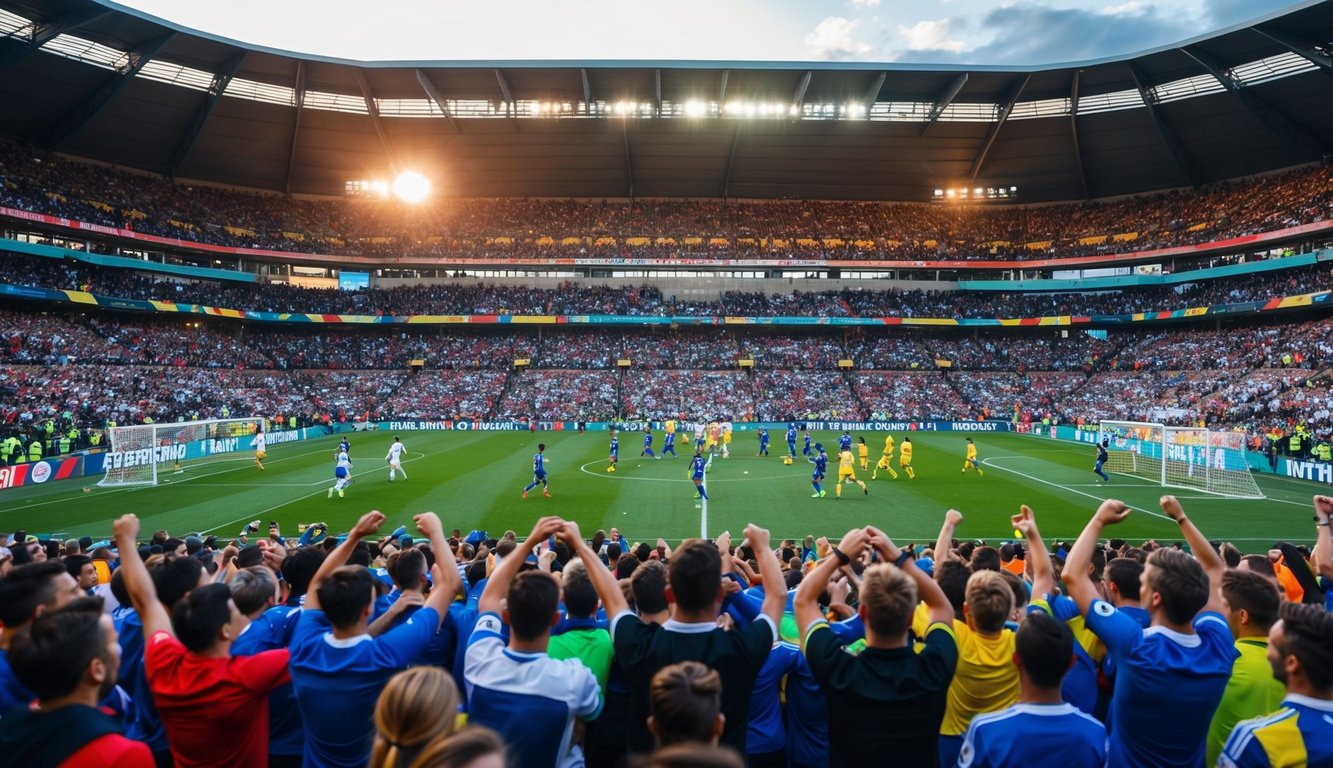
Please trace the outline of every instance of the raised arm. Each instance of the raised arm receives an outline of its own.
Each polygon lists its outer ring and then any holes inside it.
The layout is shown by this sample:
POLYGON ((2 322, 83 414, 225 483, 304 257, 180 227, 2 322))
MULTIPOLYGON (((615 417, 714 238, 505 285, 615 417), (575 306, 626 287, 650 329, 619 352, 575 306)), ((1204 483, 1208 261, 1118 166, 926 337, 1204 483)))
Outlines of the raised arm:
POLYGON ((435 561, 436 572, 434 587, 425 605, 436 610, 442 621, 450 605, 458 594, 461 586, 461 579, 455 558, 444 537, 442 524, 435 512, 427 512, 415 516, 414 520, 418 530, 429 539, 435 561))
POLYGON ((1318 495, 1313 498, 1317 530, 1317 540, 1312 555, 1316 570, 1322 574, 1333 567, 1333 533, 1330 528, 1330 520, 1333 516, 1333 497, 1318 495))
POLYGON ((563 529, 564 521, 557 517, 548 516, 539 519, 528 537, 522 542, 508 555, 501 559, 490 576, 486 586, 479 599, 478 610, 482 613, 500 613, 511 582, 528 556, 540 542, 563 529))
POLYGON ((937 562, 952 559, 960 559, 952 550, 952 541, 955 536, 956 529, 963 519, 963 515, 956 510, 951 509, 946 512, 944 521, 935 544, 935 557, 937 562))
POLYGON ((1128 517, 1130 510, 1121 500, 1109 499, 1102 502, 1072 547, 1063 570, 1063 581, 1068 594, 1076 603, 1085 616, 1099 594, 1088 573, 1093 553, 1105 526, 1117 523, 1128 517))
POLYGON ((1225 563, 1219 553, 1185 514, 1178 500, 1173 495, 1165 495, 1160 498, 1159 503, 1164 512, 1176 522, 1190 547, 1193 554, 1209 578, 1209 598, 1203 609, 1205 611, 1222 612, 1224 608, 1220 592, 1223 575, 1226 569, 1225 563))
POLYGON ((940 623, 951 624, 955 616, 953 608, 944 592, 934 580, 917 566, 914 557, 902 558, 903 552, 884 532, 872 526, 867 528, 870 545, 875 548, 882 560, 896 564, 903 560, 898 567, 916 583, 919 597, 927 607, 929 624, 940 623))
POLYGON ((833 552, 818 562, 812 570, 803 577, 797 589, 794 601, 795 616, 803 644, 806 633, 814 623, 823 617, 818 604, 818 598, 828 584, 829 580, 843 564, 844 556, 849 563, 852 558, 859 557, 866 545, 868 538, 864 529, 854 529, 846 533, 833 552))
POLYGON ((140 521, 135 514, 125 514, 114 522, 113 531, 121 562, 120 568, 123 572, 124 585, 141 620, 146 638, 161 630, 174 635, 168 612, 158 598, 153 581, 138 552, 137 537, 140 531, 140 521))
POLYGON ((320 610, 317 589, 321 582, 336 570, 346 564, 351 553, 362 538, 373 535, 386 518, 377 510, 372 510, 361 517, 342 543, 337 546, 324 560, 309 584, 305 606, 309 610, 320 610))
POLYGON ((1054 586, 1053 568, 1050 555, 1045 546, 1037 526, 1034 513, 1028 505, 1022 505, 1018 514, 1011 517, 1011 522, 1014 528, 1024 535, 1028 550, 1027 559, 1033 575, 1032 594, 1035 599, 1043 598, 1053 592, 1054 586))
POLYGON ((598 555, 583 538, 577 523, 565 520, 557 536, 568 545, 573 553, 581 559, 608 618, 612 619, 616 616, 628 610, 628 603, 617 581, 598 555))
POLYGON ((744 531, 747 542, 754 553, 759 566, 760 576, 764 586, 764 599, 761 612, 770 618, 775 628, 779 626, 786 603, 786 589, 779 562, 770 545, 770 532, 753 524, 748 524, 744 531))

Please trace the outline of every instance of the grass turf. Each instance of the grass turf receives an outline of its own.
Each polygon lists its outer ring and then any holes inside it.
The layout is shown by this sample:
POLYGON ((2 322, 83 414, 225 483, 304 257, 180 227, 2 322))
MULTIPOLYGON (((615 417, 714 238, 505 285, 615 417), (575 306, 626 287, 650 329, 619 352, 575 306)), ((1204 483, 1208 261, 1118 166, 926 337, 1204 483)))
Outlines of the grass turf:
MULTIPOLYGON (((1180 539, 1175 525, 1163 517, 1155 501, 1164 490, 1144 480, 1116 475, 1104 486, 1092 472, 1093 447, 1010 434, 973 434, 986 475, 961 472, 966 434, 912 433, 917 479, 869 480, 870 472, 857 470, 870 487, 869 497, 854 486, 844 486, 842 501, 834 501, 834 483, 826 480, 827 498, 811 499, 810 467, 800 455, 790 467, 778 459, 787 446, 780 438, 771 445, 772 458, 755 458, 756 434, 737 432, 730 460, 714 460, 708 476, 709 505, 702 510, 687 475, 689 453, 680 445, 680 459, 640 459, 641 434, 622 433, 620 470, 606 473, 608 433, 403 433, 409 480, 390 483, 384 457, 393 435, 383 432, 350 434, 354 481, 343 498, 327 498, 338 436, 272 447, 262 473, 247 452, 193 462, 179 475, 162 466, 159 486, 106 488, 69 481, 0 492, 0 530, 108 537, 112 519, 129 511, 141 516, 144 531, 211 532, 230 538, 249 520, 278 521, 287 535, 296 535, 297 524, 324 521, 343 532, 365 511, 377 508, 387 515, 386 531, 426 509, 438 512, 448 528, 527 532, 538 516, 552 514, 576 520, 586 533, 617 526, 630 541, 680 538, 731 531, 737 535, 749 521, 768 527, 776 538, 841 534, 852 527, 873 522, 902 543, 934 541, 945 509, 956 508, 966 516, 957 536, 995 541, 1013 538, 1008 518, 1024 502, 1035 508, 1046 540, 1074 539, 1101 498, 1115 496, 1136 509, 1130 519, 1107 533, 1134 541, 1180 539), (539 489, 520 499, 521 488, 531 480, 530 458, 539 442, 545 443, 552 498, 542 498, 539 489)), ((1264 551, 1274 540, 1313 541, 1309 499, 1322 487, 1312 482, 1263 475, 1257 478, 1267 500, 1227 499, 1191 491, 1175 490, 1186 510, 1209 538, 1235 541, 1242 551, 1264 551)), ((873 468, 883 442, 882 433, 866 433, 873 468)), ((836 447, 837 434, 820 432, 814 439, 836 447)), ((830 457, 830 475, 836 477, 836 457, 830 457)))

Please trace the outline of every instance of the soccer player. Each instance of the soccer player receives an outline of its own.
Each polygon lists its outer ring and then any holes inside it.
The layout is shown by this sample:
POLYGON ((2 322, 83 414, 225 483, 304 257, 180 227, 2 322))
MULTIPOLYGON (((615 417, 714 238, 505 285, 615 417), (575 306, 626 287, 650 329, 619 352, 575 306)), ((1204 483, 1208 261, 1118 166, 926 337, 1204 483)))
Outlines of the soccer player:
POLYGON ((875 470, 872 473, 872 480, 877 479, 877 474, 878 470, 882 469, 889 473, 893 479, 897 479, 898 475, 891 465, 895 448, 893 435, 889 434, 885 436, 885 443, 881 458, 877 463, 875 470))
POLYGON ((962 470, 965 474, 969 467, 975 468, 979 476, 984 476, 984 472, 979 465, 977 458, 977 450, 973 440, 970 436, 967 441, 965 461, 962 470))
POLYGON ((869 470, 868 457, 868 447, 864 437, 858 437, 858 442, 857 449, 859 466, 863 470, 869 470))
POLYGON ((1074 660, 1074 637, 1067 626, 1049 615, 1038 613, 1027 616, 1016 633, 1013 662, 1018 668, 1020 683, 1018 703, 999 712, 977 715, 969 725, 957 762, 958 768, 998 768, 1044 764, 1058 754, 1060 765, 1072 768, 1099 768, 1106 765, 1107 740, 1105 727, 1098 721, 1062 700, 1062 679, 1074 660))
POLYGON ((706 443, 705 435, 706 427, 703 421, 694 423, 695 448, 697 452, 704 450, 706 443))
POLYGON ((724 459, 730 459, 729 446, 732 440, 732 436, 733 426, 730 420, 725 420, 719 425, 721 437, 721 452, 724 459))
POLYGON ((710 457, 717 454, 720 449, 721 443, 721 431, 719 422, 715 419, 709 422, 707 430, 707 440, 706 444, 710 457))
POLYGON ((263 461, 266 457, 266 438, 262 423, 261 423, 250 444, 255 450, 255 463, 259 470, 264 470, 263 461))
POLYGON ((1115 664, 1116 680, 1109 710, 1111 727, 1108 766, 1197 766, 1203 764, 1208 727, 1232 672, 1236 652, 1228 625, 1219 611, 1223 608, 1220 588, 1226 564, 1189 519, 1174 496, 1163 496, 1159 502, 1164 512, 1177 523, 1196 559, 1175 548, 1155 549, 1149 557, 1142 577, 1141 602, 1151 613, 1152 625, 1148 630, 1101 598, 1090 577, 1092 554, 1105 527, 1125 520, 1131 512, 1121 500, 1104 500, 1072 548, 1061 575, 1069 595, 1077 603, 1089 628, 1101 638, 1115 664))
POLYGON ((839 454, 843 451, 851 449, 853 441, 851 436, 848 431, 845 431, 839 438, 839 454))
MULTIPOLYGON (((388 452, 385 457, 389 464, 389 481, 394 483, 395 477, 395 473, 401 473, 404 480, 406 480, 407 476, 401 465, 405 447, 401 442, 399 437, 395 436, 394 441, 391 445, 388 452)), ((343 456, 347 454, 345 447, 342 452, 343 456)))
POLYGON ((545 445, 539 444, 537 453, 533 455, 532 459, 533 481, 524 488, 522 494, 522 498, 526 499, 528 492, 532 490, 540 483, 542 487, 542 494, 544 497, 551 498, 548 489, 548 482, 545 467, 544 451, 545 445))
POLYGON ((347 454, 340 451, 337 455, 334 469, 335 477, 335 482, 333 486, 327 490, 327 498, 331 498, 335 490, 340 498, 345 496, 344 490, 351 481, 351 472, 352 464, 347 454))
POLYGON ((1104 471, 1103 468, 1108 458, 1108 448, 1110 438, 1103 438, 1101 443, 1096 446, 1097 452, 1097 456, 1094 467, 1094 472, 1105 482, 1109 482, 1110 478, 1104 471))
POLYGON ((705 501, 709 498, 704 484, 707 461, 703 456, 700 449, 696 449, 695 455, 691 463, 690 476, 695 485, 699 494, 697 498, 705 501))
POLYGON ((642 452, 641 450, 641 457, 646 456, 653 458, 660 459, 660 456, 656 456, 652 448, 653 436, 651 429, 645 429, 644 434, 644 447, 642 452))
POLYGON ((606 472, 615 472, 618 461, 619 442, 617 432, 612 429, 609 450, 609 463, 606 472))
MULTIPOLYGON (((812 486, 815 491, 810 498, 822 498, 827 494, 820 485, 826 474, 828 457, 823 448, 821 443, 816 443, 813 448, 817 453, 812 457, 807 455, 807 461, 815 466, 812 476, 812 486)), ((811 452, 807 446, 806 453, 811 452)), ((808 442, 809 436, 807 432, 806 437, 808 442)))
POLYGON ((912 464, 913 447, 910 438, 905 436, 900 449, 900 458, 899 465, 904 471, 908 475, 909 479, 915 480, 915 473, 912 464))
POLYGON ((676 432, 674 428, 675 421, 667 421, 669 427, 665 433, 663 446, 660 458, 670 453, 674 458, 678 456, 675 449, 675 438, 676 432))
POLYGON ((797 432, 795 423, 789 423, 789 424, 786 434, 786 440, 789 450, 789 458, 794 459, 796 455, 796 450, 797 432))
POLYGON ((1283 602, 1279 611, 1280 620, 1270 629, 1268 657, 1275 676, 1285 684, 1287 693, 1282 707, 1272 714, 1241 722, 1232 733, 1216 765, 1228 768, 1277 768, 1281 766, 1333 766, 1333 616, 1321 605, 1283 602))
POLYGON ((839 456, 840 461, 838 478, 835 488, 835 500, 840 500, 843 483, 854 483, 862 489, 864 494, 868 496, 868 488, 865 483, 856 478, 854 460, 849 443, 849 447, 840 451, 839 456))
POLYGON ((802 455, 808 457, 812 455, 812 439, 808 429, 804 429, 803 434, 804 442, 802 451, 802 455))
POLYGON ((345 437, 340 440, 339 446, 339 450, 342 452, 348 453, 350 457, 350 441, 345 437))
POLYGON ((769 452, 768 448, 769 444, 769 436, 768 431, 764 428, 760 428, 758 431, 759 447, 756 457, 765 456, 769 456, 769 452))

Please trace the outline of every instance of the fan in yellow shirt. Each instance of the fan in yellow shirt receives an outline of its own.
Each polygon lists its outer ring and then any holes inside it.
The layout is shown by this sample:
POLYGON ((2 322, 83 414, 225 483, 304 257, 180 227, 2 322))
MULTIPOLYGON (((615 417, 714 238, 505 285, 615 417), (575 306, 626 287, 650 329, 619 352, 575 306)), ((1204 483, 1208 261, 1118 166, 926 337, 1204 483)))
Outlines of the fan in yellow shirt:
POLYGON ((893 479, 897 479, 898 475, 891 465, 895 448, 894 439, 891 434, 885 436, 885 442, 883 452, 881 458, 877 463, 875 470, 872 473, 872 480, 877 479, 878 470, 882 469, 889 473, 893 479))
POLYGON ((970 468, 975 468, 979 476, 984 476, 984 472, 979 465, 977 458, 977 450, 972 438, 968 437, 967 441, 965 461, 962 470, 964 474, 970 468))
POLYGON ((865 483, 856 478, 853 453, 849 450, 844 450, 839 453, 840 461, 838 479, 835 490, 835 499, 840 499, 842 487, 845 482, 853 482, 863 490, 864 494, 868 495, 868 488, 865 483))

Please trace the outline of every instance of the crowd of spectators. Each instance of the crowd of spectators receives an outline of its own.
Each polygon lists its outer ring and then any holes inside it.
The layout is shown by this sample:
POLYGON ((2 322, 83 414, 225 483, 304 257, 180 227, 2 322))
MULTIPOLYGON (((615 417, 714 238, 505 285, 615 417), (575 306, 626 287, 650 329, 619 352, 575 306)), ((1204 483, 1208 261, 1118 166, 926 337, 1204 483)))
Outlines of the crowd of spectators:
MULTIPOLYGON (((464 257, 494 259, 553 256, 857 259, 1019 259, 1090 255, 1203 243, 1325 220, 1333 213, 1333 184, 1328 167, 1318 166, 1217 184, 1204 188, 1085 203, 1032 206, 860 202, 657 200, 616 201, 439 199, 416 207, 389 201, 346 199, 304 199, 173 182, 165 178, 70 160, 30 146, 0 142, 0 205, 154 235, 225 246, 379 257, 464 257)), ((607 306, 589 294, 588 307, 607 306)))

